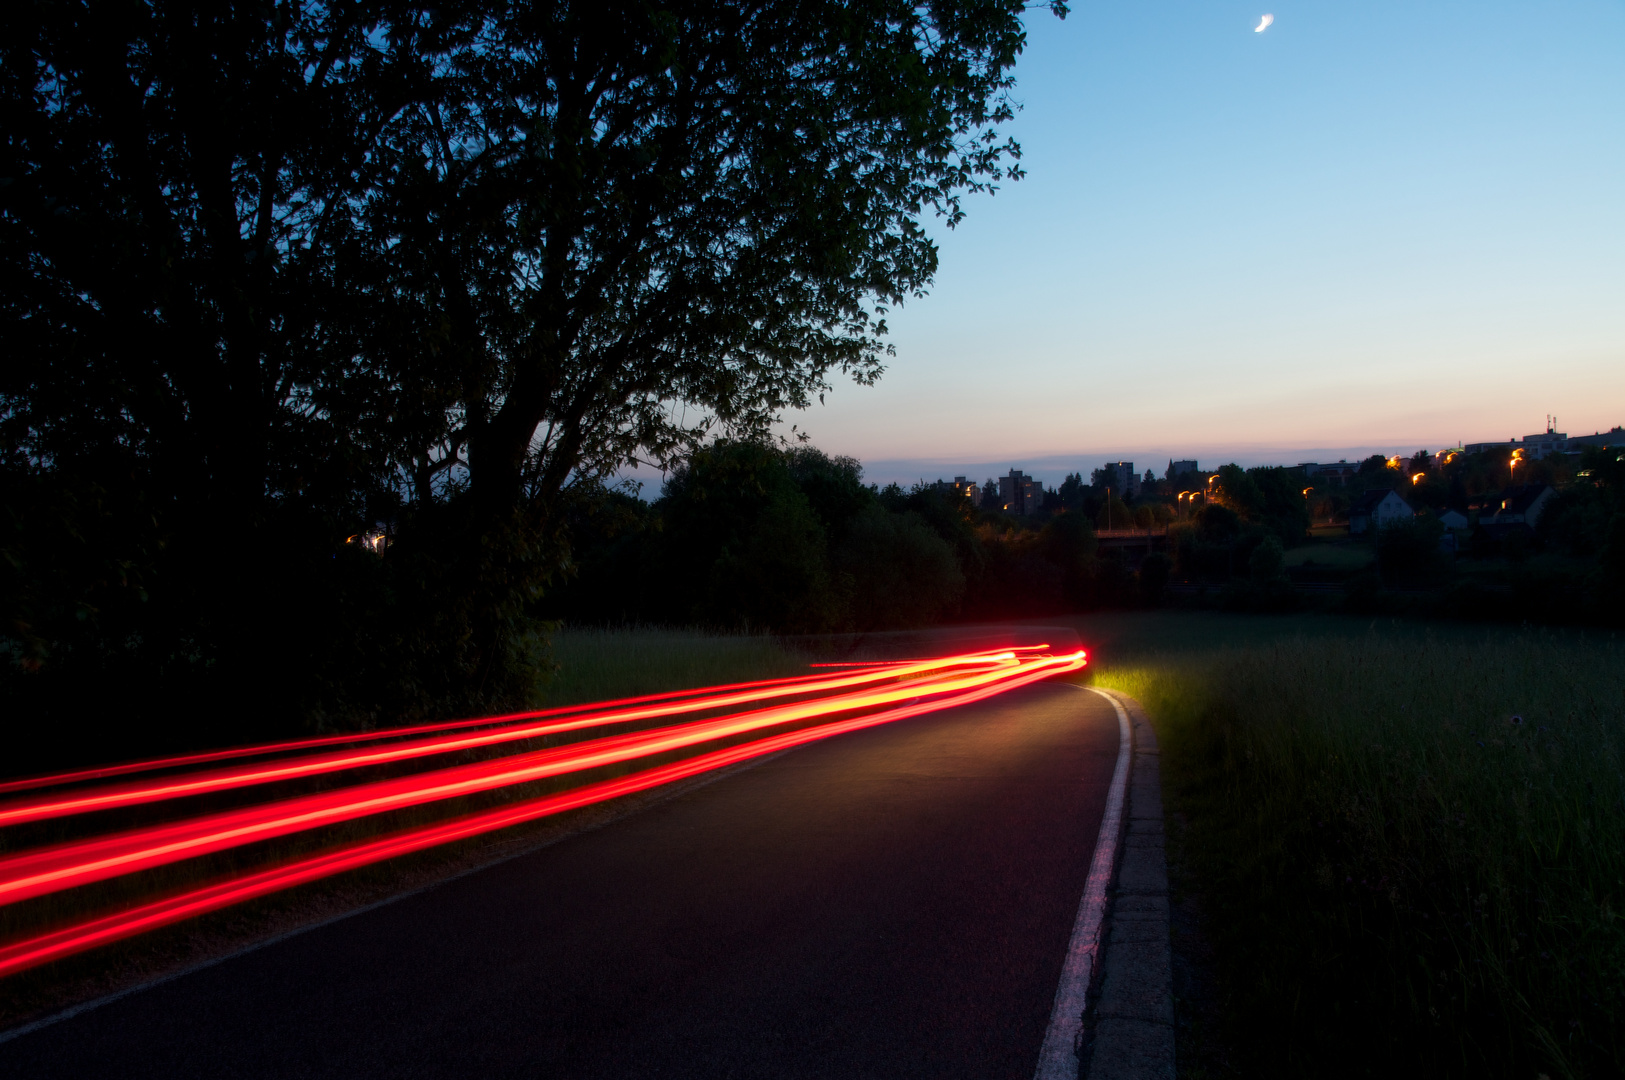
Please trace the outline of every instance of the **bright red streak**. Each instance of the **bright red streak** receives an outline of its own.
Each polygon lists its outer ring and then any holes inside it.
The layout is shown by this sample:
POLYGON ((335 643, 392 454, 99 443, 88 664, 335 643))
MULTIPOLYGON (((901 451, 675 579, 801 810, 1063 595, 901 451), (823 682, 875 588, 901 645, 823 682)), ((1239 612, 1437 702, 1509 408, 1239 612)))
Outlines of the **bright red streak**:
POLYGON ((823 673, 754 682, 728 684, 487 717, 386 729, 369 732, 356 732, 261 744, 104 766, 70 772, 0 782, 0 794, 75 783, 151 771, 348 743, 359 743, 433 732, 449 731, 621 706, 626 706, 740 689, 810 682, 827 677, 823 673))
POLYGON ((680 762, 513 805, 338 848, 279 867, 191 891, 113 915, 83 922, 0 948, 0 977, 269 893, 437 845, 486 833, 642 790, 752 758, 835 735, 977 701, 1062 672, 1081 669, 1087 660, 1081 651, 1052 663, 1027 667, 1022 674, 928 702, 918 702, 859 717, 779 735, 693 757, 680 762))
POLYGON ((0 859, 0 903, 11 903, 248 844, 359 818, 645 757, 785 723, 882 706, 928 695, 953 694, 1007 681, 1036 670, 1048 674, 1082 660, 1081 652, 1070 657, 1010 661, 995 670, 923 679, 898 686, 848 693, 669 728, 611 737, 271 803, 105 837, 41 848, 0 859))
MULTIPOLYGON (((581 729, 713 709, 797 694, 823 692, 953 667, 1005 662, 984 655, 913 663, 906 666, 828 676, 797 677, 793 686, 776 679, 773 683, 742 684, 750 689, 730 694, 714 694, 673 703, 607 712, 594 712, 568 720, 503 728, 471 735, 449 736, 393 744, 384 748, 352 750, 323 755, 189 774, 159 782, 141 781, 74 794, 20 800, 0 808, 0 827, 293 779, 522 740, 581 729)), ((512 717, 456 722, 461 726, 501 724, 512 717)), ((315 740, 302 740, 298 745, 311 746, 315 740)), ((390 732, 396 736, 418 729, 390 732)))

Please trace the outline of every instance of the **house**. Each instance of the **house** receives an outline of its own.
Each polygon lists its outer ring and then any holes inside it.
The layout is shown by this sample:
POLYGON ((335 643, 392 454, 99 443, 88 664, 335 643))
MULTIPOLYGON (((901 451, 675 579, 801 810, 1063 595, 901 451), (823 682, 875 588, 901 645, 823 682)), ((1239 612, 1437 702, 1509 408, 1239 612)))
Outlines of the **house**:
POLYGON ((1510 488, 1502 493, 1502 497, 1487 524, 1499 526, 1521 524, 1532 530, 1536 527, 1540 516, 1548 503, 1556 494, 1555 488, 1546 484, 1527 484, 1510 488))
POLYGON ((1454 533, 1470 530, 1470 522, 1466 515, 1454 509, 1447 509, 1437 518, 1447 531, 1454 533))
POLYGON ((1006 512, 1024 516, 1040 510, 1044 494, 1042 484, 1027 474, 1012 468, 1009 474, 998 479, 998 485, 1000 508, 1006 512))
POLYGON ((1383 489, 1366 492, 1351 505, 1349 512, 1349 532, 1354 535, 1376 532, 1396 522, 1415 518, 1414 510, 1396 491, 1383 489))
POLYGON ((1197 460, 1181 460, 1177 461, 1170 459, 1165 479, 1172 480, 1187 473, 1196 473, 1200 471, 1197 460))

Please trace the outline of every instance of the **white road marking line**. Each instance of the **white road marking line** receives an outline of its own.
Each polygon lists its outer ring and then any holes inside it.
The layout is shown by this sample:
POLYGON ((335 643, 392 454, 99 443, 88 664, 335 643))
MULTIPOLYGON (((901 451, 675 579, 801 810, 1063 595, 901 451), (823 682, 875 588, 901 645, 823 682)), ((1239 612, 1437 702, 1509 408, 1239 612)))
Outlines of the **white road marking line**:
POLYGON ((1110 694, 1092 687, 1078 687, 1092 691, 1112 703, 1119 719, 1119 751, 1087 880, 1072 933, 1034 1080, 1077 1080, 1080 1067, 1077 1052, 1088 991, 1099 950, 1104 913, 1121 836, 1125 795, 1131 757, 1131 736, 1128 716, 1122 705, 1110 694))

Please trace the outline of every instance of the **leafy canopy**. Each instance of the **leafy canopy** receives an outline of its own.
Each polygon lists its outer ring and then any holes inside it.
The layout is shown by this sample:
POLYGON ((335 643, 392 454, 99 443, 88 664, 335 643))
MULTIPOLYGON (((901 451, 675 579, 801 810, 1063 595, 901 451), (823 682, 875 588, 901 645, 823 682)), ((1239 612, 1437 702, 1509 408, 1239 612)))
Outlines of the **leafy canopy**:
MULTIPOLYGON (((1018 148, 996 133, 1011 114, 1011 68, 1024 40, 1018 0, 765 0, 753 3, 254 2, 201 4, 17 1, 0 18, 0 465, 11 515, 4 549, 6 627, 35 666, 145 650, 210 663, 254 623, 280 635, 268 611, 300 597, 296 587, 266 586, 250 611, 233 583, 279 563, 302 566, 315 604, 350 594, 339 566, 306 573, 350 536, 387 520, 395 541, 354 625, 391 621, 406 654, 444 670, 394 685, 479 685, 490 698, 526 602, 561 563, 560 502, 636 458, 671 463, 711 433, 758 434, 785 410, 809 404, 839 372, 866 382, 882 373, 888 309, 927 288, 937 261, 922 219, 960 220, 963 196, 1017 175, 1018 148)), ((341 669, 315 679, 324 688, 351 678, 341 669)))

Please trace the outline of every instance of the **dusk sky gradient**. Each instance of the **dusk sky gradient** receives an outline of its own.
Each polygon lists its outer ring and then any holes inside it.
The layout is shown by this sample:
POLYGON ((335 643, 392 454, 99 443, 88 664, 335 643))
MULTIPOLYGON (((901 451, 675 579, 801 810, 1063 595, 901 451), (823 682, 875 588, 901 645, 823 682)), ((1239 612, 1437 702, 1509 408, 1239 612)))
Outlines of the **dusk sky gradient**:
POLYGON ((1410 451, 1537 432, 1550 411, 1571 435, 1625 424, 1625 6, 1613 1, 1396 3, 1271 0, 1268 5, 1161 0, 1129 5, 1078 4, 1063 23, 1038 8, 1028 13, 1029 45, 1016 70, 1022 111, 1009 131, 1023 144, 1026 179, 967 201, 968 218, 956 231, 933 225, 942 256, 934 289, 890 319, 897 355, 875 388, 839 380, 824 406, 787 417, 824 450, 862 458, 870 481, 986 475, 1021 466, 1049 483, 1122 457, 1161 472, 1170 456, 1253 465, 1410 451), (1266 11, 1276 18, 1263 34, 1252 31, 1266 11))

